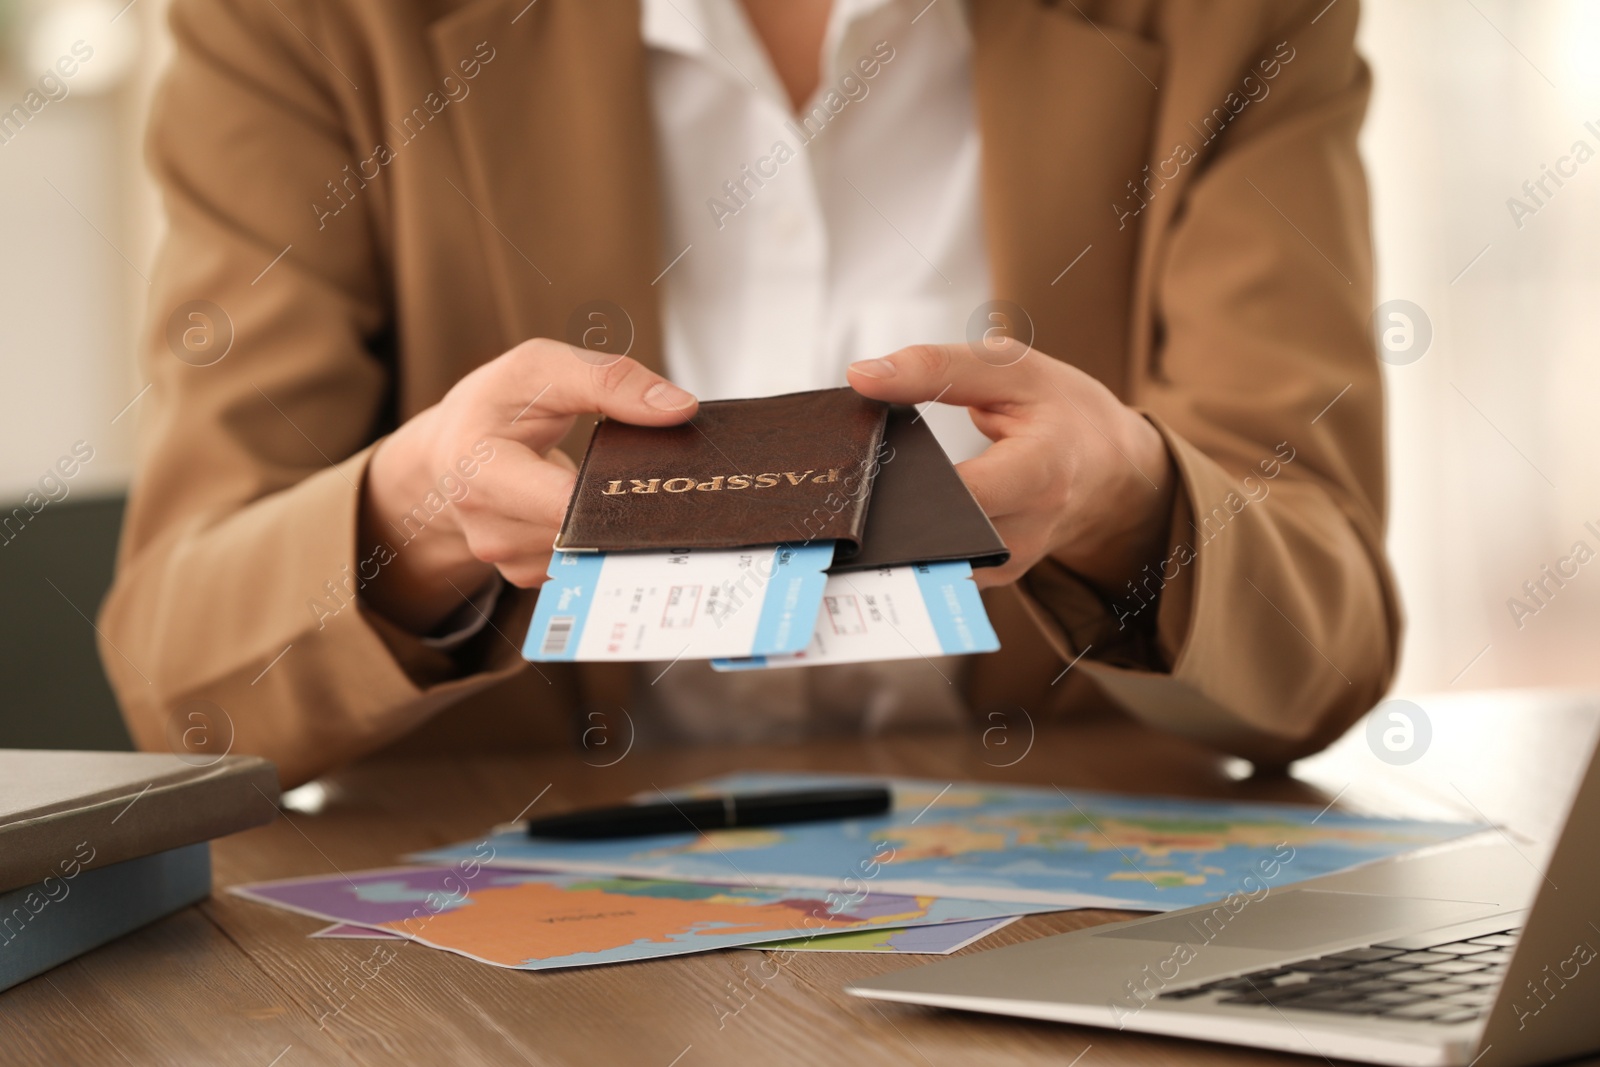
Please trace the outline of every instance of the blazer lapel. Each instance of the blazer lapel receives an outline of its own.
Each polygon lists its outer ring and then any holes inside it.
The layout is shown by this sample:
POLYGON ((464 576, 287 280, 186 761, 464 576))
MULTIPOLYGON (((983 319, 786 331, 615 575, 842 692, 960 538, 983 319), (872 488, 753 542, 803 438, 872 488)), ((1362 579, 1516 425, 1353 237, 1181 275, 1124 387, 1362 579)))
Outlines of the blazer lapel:
POLYGON ((1128 313, 1138 257, 1142 201, 1132 198, 1149 156, 1163 49, 1125 30, 1089 23, 1071 7, 1046 6, 1038 0, 971 0, 976 105, 983 144, 984 208, 996 298, 1019 304, 1032 320, 1035 346, 1090 373, 1126 399, 1136 316, 1128 313))
POLYGON ((653 280, 661 269, 654 129, 648 102, 647 67, 636 2, 596 3, 582 0, 477 0, 431 24, 430 33, 436 67, 446 74, 485 41, 497 54, 481 73, 476 98, 452 117, 468 188, 461 191, 473 201, 507 347, 534 336, 578 342, 589 326, 600 326, 607 351, 622 351, 659 371, 661 364, 660 322, 653 280))

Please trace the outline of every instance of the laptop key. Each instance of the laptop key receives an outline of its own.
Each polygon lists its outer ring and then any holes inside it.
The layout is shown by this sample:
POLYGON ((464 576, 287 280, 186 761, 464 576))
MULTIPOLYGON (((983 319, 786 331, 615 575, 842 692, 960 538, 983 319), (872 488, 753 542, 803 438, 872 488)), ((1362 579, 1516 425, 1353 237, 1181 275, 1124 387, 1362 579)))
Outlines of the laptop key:
POLYGON ((1344 986, 1349 991, 1363 994, 1384 993, 1404 990, 1411 988, 1403 983, 1381 978, 1371 978, 1344 986))
POLYGON ((1297 1003, 1306 998, 1339 993, 1341 988, 1335 985, 1301 983, 1275 987, 1263 992, 1273 1003, 1282 1004, 1297 1003))
POLYGON ((1499 985, 1504 979, 1504 972, 1499 970, 1483 970, 1480 971, 1452 976, 1449 980, 1477 987, 1490 987, 1499 985))
POLYGON ((1465 1009, 1434 1017, 1431 1021, 1438 1024, 1450 1024, 1466 1022, 1479 1018, 1484 1012, 1480 1009, 1465 1009))
POLYGON ((1351 982, 1337 980, 1339 975, 1326 976, 1318 974, 1312 981, 1285 983, 1270 987, 1273 998, 1279 1000, 1301 997, 1319 993, 1338 992, 1347 989, 1351 982))
POLYGON ((1428 983, 1440 980, 1438 974, 1418 968, 1393 972, 1385 976, 1391 980, 1408 983, 1428 983))
POLYGON ((1469 973, 1486 969, 1490 965, 1470 959, 1447 960, 1435 963, 1423 964, 1421 969, 1436 973, 1455 975, 1469 973))
POLYGON ((1382 1006, 1363 1001, 1352 1001, 1321 1003, 1308 1003, 1302 999, 1282 1006, 1299 1010, 1319 1011, 1353 1015, 1373 1015, 1382 1013, 1382 1006))
POLYGON ((1431 951, 1414 951, 1399 955, 1393 958, 1393 962, 1419 965, 1446 961, 1455 958, 1449 954, 1431 951))
POLYGON ((1164 992, 1159 995, 1159 999, 1184 999, 1214 991, 1209 985, 1187 989, 1164 992))
POLYGON ((1494 947, 1514 947, 1519 939, 1515 935, 1508 933, 1501 933, 1468 939, 1469 943, 1494 947))
POLYGON ((1391 1018, 1429 1020, 1452 1012, 1452 1007, 1432 1001, 1423 1001, 1417 1003, 1388 1008, 1380 1012, 1383 1017, 1391 1018))
POLYGON ((1289 968, 1276 968, 1251 973, 1243 977, 1247 978, 1257 983, 1272 981, 1294 973, 1289 968))
POLYGON ((1408 987, 1411 992, 1426 995, 1443 997, 1459 993, 1466 993, 1472 988, 1456 983, 1442 980, 1437 982, 1415 984, 1408 987))
POLYGON ((1380 1006, 1371 1004, 1359 995, 1351 995, 1341 991, 1326 991, 1295 998, 1284 1006, 1302 1010, 1349 1010, 1353 1013, 1372 1013, 1378 1011, 1380 1006))
POLYGON ((1374 961, 1374 962, 1358 964, 1351 969, 1352 972, 1370 975, 1386 975, 1401 971, 1414 969, 1409 964, 1397 963, 1390 961, 1374 961))
POLYGON ((1430 949, 1438 943, 1437 939, 1438 935, 1436 932, 1403 937, 1397 937, 1371 947, 1382 949, 1394 949, 1405 952, 1430 949))
POLYGON ((1491 965, 1508 965, 1512 958, 1512 953, 1510 949, 1498 949, 1488 953, 1480 954, 1471 958, 1475 961, 1491 965))
POLYGON ((1459 956, 1466 956, 1493 951, 1495 946, 1467 941, 1460 941, 1437 946, 1432 950, 1449 953, 1459 956))
POLYGON ((1298 1002, 1325 1003, 1343 1003, 1362 999, 1362 993, 1353 992, 1345 988, 1323 988, 1295 998, 1298 1002))
POLYGON ((1367 1000, 1371 1003, 1388 1007, 1396 1007, 1420 1002, 1431 999, 1422 995, 1401 991, 1383 992, 1368 995, 1367 1000))
POLYGON ((1277 979, 1290 975, 1292 972, 1281 970, 1273 970, 1254 973, 1213 982, 1207 987, 1219 991, 1235 992, 1261 988, 1270 988, 1277 979))
MULTIPOLYGON (((1356 963, 1366 963, 1386 960, 1401 955, 1401 950, 1372 947, 1352 949, 1330 954, 1325 959, 1347 960, 1356 963)), ((1489 950, 1489 946, 1482 946, 1483 950, 1489 950)))
POLYGON ((1345 960, 1332 957, 1322 957, 1294 962, 1288 965, 1288 969, 1296 972, 1313 973, 1343 970, 1353 967, 1356 961, 1345 960))

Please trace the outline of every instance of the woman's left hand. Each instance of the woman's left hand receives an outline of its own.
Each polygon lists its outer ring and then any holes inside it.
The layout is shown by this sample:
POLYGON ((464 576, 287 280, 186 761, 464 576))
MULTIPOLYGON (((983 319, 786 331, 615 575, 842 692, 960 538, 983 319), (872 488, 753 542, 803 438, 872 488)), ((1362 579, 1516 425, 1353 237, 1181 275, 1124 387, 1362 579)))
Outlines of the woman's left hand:
POLYGON ((861 395, 907 405, 936 400, 968 408, 976 428, 995 444, 956 468, 1011 550, 1008 565, 975 572, 981 586, 1011 583, 1048 555, 1105 590, 1118 591, 1148 563, 1157 563, 1166 550, 1177 475, 1165 442, 1155 427, 1088 374, 1007 337, 985 342, 981 354, 969 344, 918 345, 849 366, 849 382, 861 395))

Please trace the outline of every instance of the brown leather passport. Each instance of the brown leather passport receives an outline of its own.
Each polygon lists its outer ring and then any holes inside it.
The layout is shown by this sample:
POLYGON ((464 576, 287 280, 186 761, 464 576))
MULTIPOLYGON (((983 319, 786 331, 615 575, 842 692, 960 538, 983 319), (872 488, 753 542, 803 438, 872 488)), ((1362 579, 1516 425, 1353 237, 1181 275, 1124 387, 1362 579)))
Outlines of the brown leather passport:
POLYGON ((909 564, 969 560, 974 568, 1003 565, 1009 558, 1009 550, 950 462, 927 423, 913 407, 897 405, 891 409, 872 493, 863 543, 859 552, 834 564, 831 572, 861 570, 909 564))
POLYGON ((854 555, 862 544, 876 458, 883 441, 888 406, 844 388, 753 399, 704 402, 691 422, 671 428, 640 427, 607 419, 597 426, 580 469, 571 504, 554 547, 564 551, 671 550, 681 548, 721 549, 757 545, 834 540, 836 560, 854 555))

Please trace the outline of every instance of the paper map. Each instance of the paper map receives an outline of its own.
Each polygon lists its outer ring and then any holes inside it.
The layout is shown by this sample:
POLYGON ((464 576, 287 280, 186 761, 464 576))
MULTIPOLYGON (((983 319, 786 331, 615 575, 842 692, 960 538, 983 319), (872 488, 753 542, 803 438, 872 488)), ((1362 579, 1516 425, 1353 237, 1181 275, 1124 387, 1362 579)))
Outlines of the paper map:
MULTIPOLYGON (((576 842, 537 840, 515 830, 490 837, 496 864, 691 881, 739 881, 823 890, 850 889, 868 874, 860 859, 872 856, 871 892, 1076 906, 1169 910, 1218 900, 1261 884, 1277 887, 1485 830, 1477 824, 1384 819, 1288 804, 1252 804, 890 778, 896 796, 893 813, 875 818, 636 839, 576 842)), ((859 776, 749 774, 717 779, 682 791, 684 795, 802 788, 864 780, 859 776)), ((470 846, 452 846, 410 858, 435 863, 457 861, 470 846)))
MULTIPOLYGON (((838 933, 750 945, 749 950, 782 950, 792 952, 878 952, 894 954, 950 954, 1015 921, 1016 916, 954 922, 922 927, 870 929, 866 931, 838 933)), ((307 936, 318 939, 363 940, 407 940, 401 935, 386 930, 336 922, 307 936)))
POLYGON ((866 887, 831 914, 822 894, 793 888, 672 882, 498 869, 465 863, 452 867, 409 867, 263 883, 233 888, 237 895, 330 921, 379 929, 497 966, 522 969, 548 969, 672 956, 817 934, 989 918, 1015 913, 1020 909, 977 902, 891 894, 866 887))
POLYGON ((385 930, 344 923, 333 923, 307 936, 316 939, 359 940, 406 940, 402 935, 385 930))

